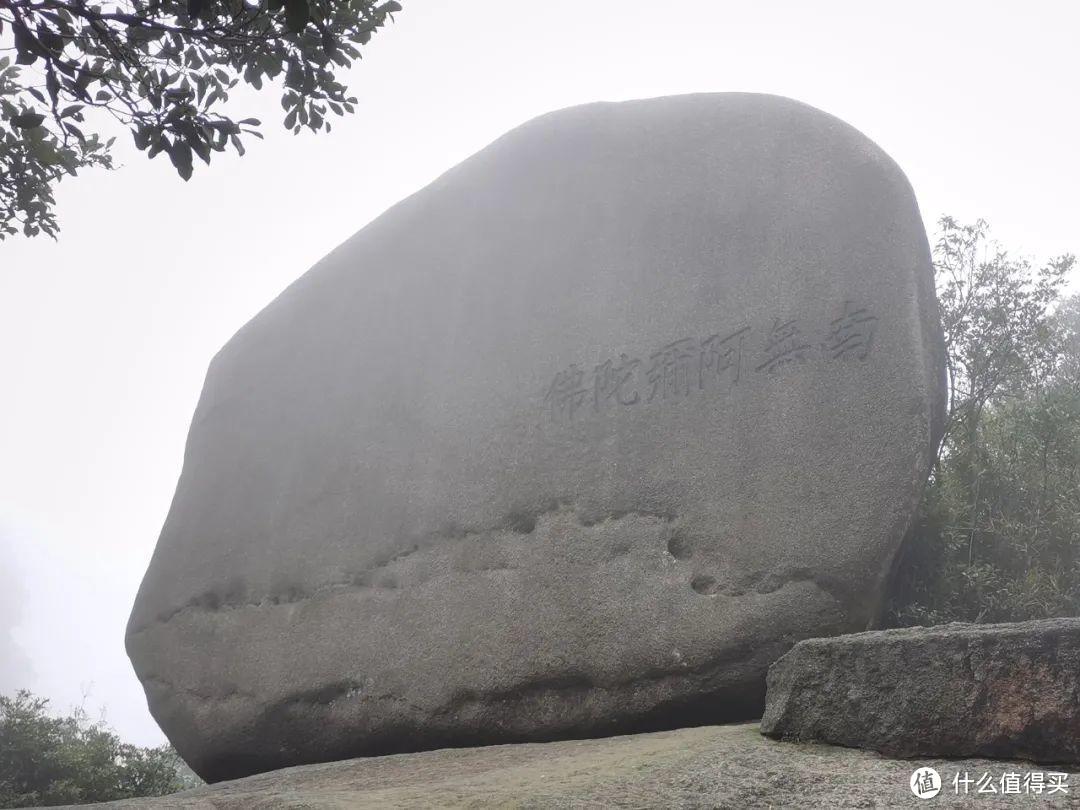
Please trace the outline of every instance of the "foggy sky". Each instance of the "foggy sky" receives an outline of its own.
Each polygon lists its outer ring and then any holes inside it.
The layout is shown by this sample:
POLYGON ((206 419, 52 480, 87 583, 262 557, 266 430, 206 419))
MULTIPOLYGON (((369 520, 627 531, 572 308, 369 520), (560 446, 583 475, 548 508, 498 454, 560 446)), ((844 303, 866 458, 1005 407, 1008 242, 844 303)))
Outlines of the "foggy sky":
POLYGON ((843 118, 879 143, 908 174, 930 228, 941 213, 990 219, 999 240, 1038 259, 1080 247, 1075 44, 1080 12, 1068 3, 989 4, 966 2, 882 4, 687 0, 668 8, 632 0, 509 2, 505 0, 405 0, 398 22, 376 36, 350 76, 350 89, 360 100, 358 116, 335 121, 331 135, 293 137, 280 128, 282 112, 275 94, 233 93, 232 113, 262 118, 267 141, 251 141, 246 158, 219 158, 184 185, 163 156, 150 163, 120 134, 118 172, 85 172, 58 187, 61 240, 13 240, 0 246, 0 691, 20 680, 64 709, 88 696, 128 740, 144 744, 162 740, 123 652, 124 623, 175 487, 190 419, 210 357, 241 325, 316 260, 389 206, 517 124, 550 110, 579 103, 701 91, 759 91, 794 97, 843 118))
POLYGON ((4 527, 0 525, 0 572, 0 695, 12 695, 19 689, 33 686, 34 674, 26 654, 15 638, 16 627, 24 622, 23 607, 26 599, 22 573, 19 569, 13 539, 5 533, 4 527))

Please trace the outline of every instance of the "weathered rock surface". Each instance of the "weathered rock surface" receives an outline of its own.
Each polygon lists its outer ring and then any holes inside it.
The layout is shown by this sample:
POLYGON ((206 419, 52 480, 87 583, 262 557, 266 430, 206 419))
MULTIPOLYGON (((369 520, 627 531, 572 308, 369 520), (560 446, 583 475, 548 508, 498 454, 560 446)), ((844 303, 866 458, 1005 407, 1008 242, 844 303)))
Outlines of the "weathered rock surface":
POLYGON ((953 624, 862 633, 800 642, 769 669, 766 711, 761 723, 763 732, 777 738, 811 740, 868 748, 896 756, 980 756, 1025 759, 1040 762, 1080 762, 1080 619, 1057 619, 994 625, 953 624))
POLYGON ((241 330, 213 359, 192 425, 177 492, 129 622, 127 647, 156 719, 196 772, 212 781, 299 763, 459 745, 580 737, 758 716, 767 666, 800 639, 866 628, 878 609, 880 585, 916 505, 940 429, 944 393, 942 343, 925 234, 909 184, 895 164, 864 136, 830 116, 788 99, 740 94, 715 94, 585 106, 541 117, 515 130, 386 213, 325 258, 241 330))
POLYGON ((592 740, 445 750, 296 767, 211 786, 160 799, 110 803, 107 807, 144 807, 148 810, 278 810, 293 808, 337 810, 420 808, 576 808, 780 808, 1023 807, 1080 807, 1080 773, 1072 772, 1065 780, 1067 791, 1032 793, 1031 788, 1018 794, 1001 794, 1001 778, 1008 773, 1020 774, 1021 783, 1033 771, 1048 773, 1029 764, 981 760, 891 760, 868 752, 825 745, 782 743, 761 736, 757 724, 741 724, 592 740), (909 789, 914 768, 935 767, 942 783, 940 793, 930 800, 919 800, 909 789), (978 793, 976 787, 953 779, 981 779, 987 773, 997 785, 996 794, 978 793))

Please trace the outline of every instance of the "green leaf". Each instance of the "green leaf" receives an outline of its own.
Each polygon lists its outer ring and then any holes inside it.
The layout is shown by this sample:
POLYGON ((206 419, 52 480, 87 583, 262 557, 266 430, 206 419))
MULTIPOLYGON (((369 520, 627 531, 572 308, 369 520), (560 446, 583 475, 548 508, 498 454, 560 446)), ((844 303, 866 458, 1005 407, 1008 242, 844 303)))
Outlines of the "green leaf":
POLYGON ((167 149, 172 163, 182 178, 186 181, 190 179, 193 173, 193 157, 191 148, 185 141, 178 140, 167 149))
POLYGON ((337 43, 332 33, 328 29, 323 32, 321 43, 325 52, 331 56, 335 54, 337 49, 337 43))
POLYGON ((47 90, 51 99, 54 104, 57 103, 60 88, 59 86, 59 82, 54 71, 49 71, 46 75, 46 84, 47 90))
POLYGON ((289 30, 293 33, 300 33, 310 20, 310 13, 307 0, 285 0, 286 22, 289 30))
POLYGON ((284 126, 288 129, 292 129, 296 122, 297 117, 298 113, 299 107, 296 107, 288 113, 284 121, 284 126))
POLYGON ((75 81, 74 86, 75 94, 81 97, 86 96, 86 90, 88 86, 93 79, 93 74, 89 71, 84 69, 80 69, 78 77, 75 81))
POLYGON ((31 147, 31 152, 40 163, 47 166, 53 166, 63 163, 63 158, 53 145, 47 141, 35 141, 31 147))
POLYGON ((201 104, 203 101, 211 80, 208 75, 200 73, 195 76, 195 81, 197 88, 197 103, 201 104))
POLYGON ((32 112, 27 112, 11 118, 11 122, 14 127, 22 129, 32 129, 41 126, 44 121, 45 115, 32 112))
POLYGON ((188 142, 194 152, 209 166, 211 156, 211 148, 209 143, 196 136, 192 136, 188 138, 188 142))
POLYGON ((301 66, 296 61, 290 61, 286 74, 284 82, 285 87, 298 91, 303 88, 304 80, 304 72, 301 66))
POLYGON ((16 64, 25 65, 31 64, 37 60, 38 56, 38 46, 24 26, 20 24, 15 24, 13 28, 15 46, 17 51, 16 64))
POLYGON ((140 151, 145 150, 150 144, 152 132, 148 129, 138 129, 133 134, 134 143, 140 151))
POLYGON ((247 118, 239 121, 236 123, 243 125, 248 125, 257 126, 261 125, 261 121, 256 118, 247 118))
POLYGON ((156 139, 151 146, 147 154, 148 158, 154 158, 157 154, 171 147, 164 135, 158 135, 156 139))
POLYGON ((39 40, 43 46, 55 54, 60 54, 64 48, 64 39, 59 34, 44 26, 40 26, 37 31, 39 40))
POLYGON ((69 133, 74 135, 82 144, 85 144, 86 138, 83 132, 73 124, 67 123, 63 126, 69 133))

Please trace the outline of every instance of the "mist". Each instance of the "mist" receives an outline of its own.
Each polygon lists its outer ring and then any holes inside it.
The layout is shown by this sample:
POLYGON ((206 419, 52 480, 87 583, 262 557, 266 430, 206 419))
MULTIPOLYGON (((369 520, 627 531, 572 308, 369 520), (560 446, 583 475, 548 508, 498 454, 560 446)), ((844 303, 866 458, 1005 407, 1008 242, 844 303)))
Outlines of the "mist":
POLYGON ((4 567, 0 567, 0 694, 9 695, 20 689, 32 687, 34 680, 34 672, 24 650, 17 640, 17 631, 22 619, 23 606, 26 598, 22 575, 15 556, 12 539, 4 527, 0 524, 0 558, 9 562, 4 567))
POLYGON ((59 240, 16 238, 0 245, 0 693, 25 685, 62 709, 85 702, 94 715, 100 707, 125 740, 144 745, 163 742, 123 648, 124 626, 177 484, 189 424, 210 358, 241 326, 306 269, 374 217, 514 126, 542 113, 580 103, 704 91, 754 91, 793 97, 840 117, 875 141, 904 168, 932 238, 938 216, 986 217, 1007 247, 1040 258, 1078 249, 1080 162, 1074 143, 1078 124, 1075 45, 1080 9, 1060 3, 1052 16, 981 3, 907 3, 888 12, 860 3, 681 4, 659 15, 654 4, 617 2, 521 4, 486 0, 469 4, 411 3, 372 43, 346 80, 359 100, 358 115, 337 121, 330 135, 288 134, 276 93, 236 92, 231 112, 263 119, 267 137, 242 158, 224 156, 183 184, 164 157, 149 161, 119 132, 117 172, 85 171, 58 186, 59 240))

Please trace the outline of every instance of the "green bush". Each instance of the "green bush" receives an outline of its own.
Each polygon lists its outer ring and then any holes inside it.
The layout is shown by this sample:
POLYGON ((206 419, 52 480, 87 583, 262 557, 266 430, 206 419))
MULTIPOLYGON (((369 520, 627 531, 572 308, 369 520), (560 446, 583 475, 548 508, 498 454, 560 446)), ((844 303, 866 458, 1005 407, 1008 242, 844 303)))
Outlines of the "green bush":
POLYGON ((171 747, 144 748, 123 743, 117 735, 102 723, 91 722, 84 711, 80 709, 65 717, 52 717, 47 713, 48 701, 20 690, 14 697, 0 696, 0 808, 74 804, 168 794, 192 786, 193 777, 171 747))

